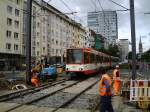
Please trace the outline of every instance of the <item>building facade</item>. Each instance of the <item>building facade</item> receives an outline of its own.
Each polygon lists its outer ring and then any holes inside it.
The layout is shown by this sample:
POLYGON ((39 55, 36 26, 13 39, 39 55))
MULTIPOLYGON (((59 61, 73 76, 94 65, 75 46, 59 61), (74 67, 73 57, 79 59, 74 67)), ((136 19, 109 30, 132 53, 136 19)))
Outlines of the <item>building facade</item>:
POLYGON ((127 39, 120 39, 119 42, 120 49, 121 59, 123 61, 125 61, 128 55, 129 51, 129 40, 127 39))
MULTIPOLYGON (((32 8, 32 46, 31 44, 32 50, 32 57, 34 57, 38 60, 44 59, 46 57, 50 62, 55 63, 59 63, 64 61, 66 56, 66 49, 69 48, 84 47, 86 42, 86 31, 82 26, 81 24, 77 23, 66 15, 61 12, 57 9, 47 3, 42 0, 38 0, 40 1, 33 1, 32 8)), ((24 19, 24 29, 26 25, 26 19, 24 19)), ((24 2, 24 8, 28 8, 26 6, 26 2, 24 2)), ((23 34, 25 37, 26 32, 25 29, 23 34)), ((27 15, 28 14, 24 14, 25 18, 27 15)), ((24 44, 22 48, 23 50, 24 48, 24 44)), ((24 51, 24 53, 22 52, 24 55, 25 53, 24 51)))
POLYGON ((22 34, 22 30, 23 20, 22 22, 23 16, 23 11, 20 9, 23 9, 23 0, 0 0, 0 15, 1 13, 0 20, 0 28, 1 26, 0 35, 0 61, 1 59, 5 60, 5 64, 7 68, 5 69, 12 69, 11 66, 15 66, 15 67, 17 70, 19 65, 20 67, 21 57, 21 45, 22 41, 21 38, 22 34))
POLYGON ((106 39, 105 43, 106 42, 107 42, 105 46, 108 47, 108 44, 113 43, 115 44, 116 43, 116 39, 118 39, 118 30, 117 15, 116 11, 100 11, 96 12, 88 12, 88 27, 95 31, 98 35, 99 34, 103 35, 106 39))

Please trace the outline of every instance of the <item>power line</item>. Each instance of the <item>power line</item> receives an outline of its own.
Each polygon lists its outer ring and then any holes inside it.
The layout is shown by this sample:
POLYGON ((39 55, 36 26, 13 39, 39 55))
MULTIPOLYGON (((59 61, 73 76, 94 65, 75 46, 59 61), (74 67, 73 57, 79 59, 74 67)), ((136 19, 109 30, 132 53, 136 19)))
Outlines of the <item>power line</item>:
POLYGON ((123 8, 127 10, 131 10, 118 3, 112 0, 107 0, 123 8))
POLYGON ((95 8, 95 12, 97 8, 97 7, 95 2, 92 0, 91 1, 93 4, 95 8))
POLYGON ((104 21, 105 25, 109 28, 109 25, 106 24, 105 17, 105 13, 101 3, 100 0, 98 0, 98 2, 102 10, 103 16, 104 17, 104 21))
MULTIPOLYGON (((73 11, 63 0, 60 0, 72 13, 73 11)), ((78 19, 79 17, 80 23, 81 21, 84 22, 79 16, 75 15, 73 16, 76 16, 78 19)))

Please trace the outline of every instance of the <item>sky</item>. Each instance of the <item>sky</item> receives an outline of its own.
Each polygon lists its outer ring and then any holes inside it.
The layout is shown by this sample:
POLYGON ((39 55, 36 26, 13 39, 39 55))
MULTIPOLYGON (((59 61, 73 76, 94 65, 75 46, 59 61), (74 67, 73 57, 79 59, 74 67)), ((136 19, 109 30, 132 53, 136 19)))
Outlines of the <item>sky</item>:
MULTIPOLYGON (((102 11, 102 9, 103 7, 103 10, 124 10, 123 8, 111 2, 111 0, 99 0, 101 3, 102 7, 102 8, 100 7, 98 0, 45 0, 46 1, 51 1, 48 3, 61 11, 65 13, 74 12, 78 12, 73 15, 67 15, 78 22, 80 22, 83 26, 87 26, 87 12, 92 11, 102 11)), ((149 49, 150 47, 150 14, 143 14, 149 12, 150 12, 150 0, 134 0, 135 2, 135 18, 136 36, 136 48, 138 53, 138 46, 140 37, 140 35, 142 40, 143 46, 143 50, 145 51, 149 49)), ((129 39, 129 41, 131 41, 131 37, 130 20, 130 12, 128 11, 117 11, 118 21, 118 38, 121 39, 129 39)), ((120 4, 129 9, 129 0, 112 0, 120 4)), ((131 50, 131 47, 130 48, 131 50)))

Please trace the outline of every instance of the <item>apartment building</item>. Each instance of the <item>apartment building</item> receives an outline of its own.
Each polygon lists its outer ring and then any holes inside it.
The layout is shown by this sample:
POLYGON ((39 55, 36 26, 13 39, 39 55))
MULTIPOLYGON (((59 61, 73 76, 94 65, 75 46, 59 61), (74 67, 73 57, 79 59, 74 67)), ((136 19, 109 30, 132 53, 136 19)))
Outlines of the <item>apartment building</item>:
POLYGON ((87 27, 86 30, 86 37, 87 39, 85 41, 85 47, 94 48, 95 41, 95 37, 96 35, 94 31, 87 27))
POLYGON ((8 68, 12 65, 19 66, 19 60, 21 56, 21 45, 22 27, 23 11, 22 12, 23 6, 23 0, 0 0, 0 29, 1 27, 0 34, 0 59, 6 60, 4 66, 6 63, 8 68))
POLYGON ((99 34, 103 35, 106 39, 106 40, 105 43, 106 41, 105 47, 108 47, 108 44, 112 43, 116 43, 116 39, 118 39, 118 30, 117 15, 116 11, 99 11, 97 12, 88 12, 88 27, 95 31, 98 35, 99 34))
MULTIPOLYGON (((83 46, 85 43, 83 36, 87 36, 86 35, 85 29, 84 29, 81 24, 77 23, 66 15, 57 9, 43 1, 44 0, 40 0, 38 1, 33 1, 32 8, 32 53, 32 57, 34 57, 39 60, 46 58, 53 63, 63 62, 66 56, 66 49, 68 48, 83 47, 83 46)), ((24 18, 24 28, 25 28, 26 22, 26 18, 24 18)), ((24 3, 24 8, 28 8, 26 6, 26 0, 24 3)), ((26 32, 24 29, 24 33, 23 34, 25 38, 26 33, 26 32)), ((25 54, 25 50, 23 50, 23 52, 21 53, 25 54)), ((24 13, 24 17, 28 15, 24 13)), ((23 49, 25 48, 24 44, 22 47, 23 49)), ((23 41, 25 39, 24 37, 23 41)))

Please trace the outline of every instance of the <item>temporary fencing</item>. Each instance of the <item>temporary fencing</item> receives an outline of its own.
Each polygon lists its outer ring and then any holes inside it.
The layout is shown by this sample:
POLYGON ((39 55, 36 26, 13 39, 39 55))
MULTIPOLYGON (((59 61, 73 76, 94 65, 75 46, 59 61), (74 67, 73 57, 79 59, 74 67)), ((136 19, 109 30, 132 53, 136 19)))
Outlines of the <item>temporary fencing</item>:
POLYGON ((130 101, 150 101, 150 80, 131 80, 130 83, 130 101))

